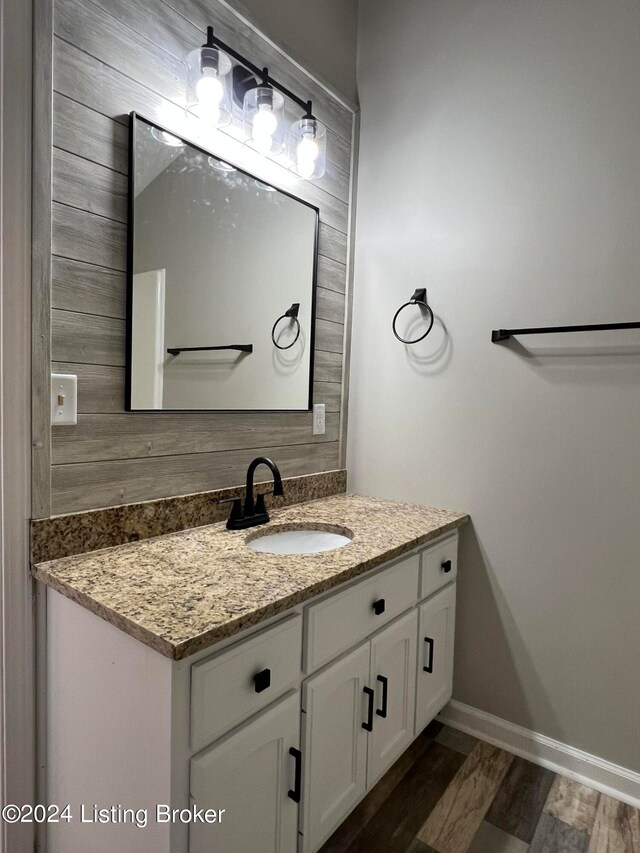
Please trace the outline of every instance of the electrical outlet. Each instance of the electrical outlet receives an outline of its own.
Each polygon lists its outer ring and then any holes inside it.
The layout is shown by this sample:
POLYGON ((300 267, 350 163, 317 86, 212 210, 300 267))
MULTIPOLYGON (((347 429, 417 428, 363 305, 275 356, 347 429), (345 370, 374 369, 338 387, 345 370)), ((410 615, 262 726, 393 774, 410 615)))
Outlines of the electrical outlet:
POLYGON ((313 424, 312 435, 320 435, 325 434, 325 404, 314 404, 313 409, 313 424))
POLYGON ((77 425, 77 375, 61 374, 51 373, 51 424, 56 425, 77 425))

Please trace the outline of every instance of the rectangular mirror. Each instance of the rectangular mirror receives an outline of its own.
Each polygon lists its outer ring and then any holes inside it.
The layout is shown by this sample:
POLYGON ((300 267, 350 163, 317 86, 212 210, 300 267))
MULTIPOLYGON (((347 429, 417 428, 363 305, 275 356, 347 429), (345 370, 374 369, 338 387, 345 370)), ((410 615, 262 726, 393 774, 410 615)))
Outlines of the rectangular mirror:
POLYGON ((127 409, 132 410, 310 410, 312 400, 315 288, 319 210, 132 113, 131 128, 127 344, 127 409))

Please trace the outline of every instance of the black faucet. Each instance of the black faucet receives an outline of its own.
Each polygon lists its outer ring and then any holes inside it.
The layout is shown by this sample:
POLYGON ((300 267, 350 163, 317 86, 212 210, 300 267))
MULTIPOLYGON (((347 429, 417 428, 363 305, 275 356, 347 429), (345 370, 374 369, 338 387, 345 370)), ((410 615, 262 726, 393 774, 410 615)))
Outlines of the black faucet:
POLYGON ((264 499, 266 495, 271 494, 275 496, 284 496, 281 474, 276 464, 270 459, 266 457, 257 457, 249 465, 247 472, 245 500, 242 507, 240 498, 231 498, 232 508, 226 527, 231 530, 243 529, 268 522, 269 518, 264 499), (254 474, 256 469, 261 463, 269 467, 273 475, 273 489, 258 494, 254 501, 254 474))

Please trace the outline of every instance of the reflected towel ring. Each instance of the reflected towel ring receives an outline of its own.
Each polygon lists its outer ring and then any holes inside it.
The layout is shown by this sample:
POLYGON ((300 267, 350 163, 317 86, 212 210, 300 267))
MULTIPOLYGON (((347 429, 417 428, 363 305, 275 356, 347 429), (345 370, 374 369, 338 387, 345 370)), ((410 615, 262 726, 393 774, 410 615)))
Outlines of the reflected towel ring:
POLYGON ((299 303, 293 303, 289 309, 274 322, 271 333, 272 341, 275 347, 281 350, 286 350, 294 346, 300 336, 301 331, 301 327, 298 316, 300 305, 299 303), (295 338, 290 344, 283 346, 276 342, 275 331, 277 326, 280 321, 287 318, 292 319, 295 323, 297 327, 295 338))
POLYGON ((392 323, 392 330, 395 337, 401 342, 408 345, 413 345, 423 340, 430 332, 433 326, 434 320, 434 315, 432 310, 426 300, 426 288, 416 289, 410 300, 403 304, 395 313, 392 323), (396 330, 396 322, 398 317, 403 310, 410 305, 418 305, 426 309, 429 313, 429 324, 427 329, 424 334, 414 340, 407 340, 401 337, 396 330))

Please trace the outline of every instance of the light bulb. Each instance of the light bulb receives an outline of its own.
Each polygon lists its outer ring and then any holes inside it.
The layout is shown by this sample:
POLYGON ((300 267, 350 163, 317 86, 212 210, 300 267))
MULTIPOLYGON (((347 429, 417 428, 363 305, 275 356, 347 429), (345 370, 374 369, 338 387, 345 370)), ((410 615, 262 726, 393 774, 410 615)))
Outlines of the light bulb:
POLYGON ((224 94, 224 88, 220 79, 214 69, 204 68, 202 77, 197 81, 195 92, 199 103, 203 109, 203 118, 214 124, 218 123, 220 112, 219 106, 224 94))
POLYGON ((305 133, 298 144, 296 153, 297 167, 298 174, 303 178, 308 179, 312 177, 314 173, 316 160, 319 154, 319 148, 311 133, 305 133))
POLYGON ((277 129, 277 119, 271 107, 265 104, 261 104, 253 119, 253 130, 256 135, 267 135, 272 136, 277 129))
POLYGON ((277 129, 277 119, 271 107, 266 104, 261 104, 258 109, 253 118, 252 127, 252 136, 255 147, 261 154, 268 154, 273 146, 273 135, 277 129))
POLYGON ((222 99, 224 92, 223 86, 221 81, 213 69, 205 68, 202 76, 198 81, 196 85, 196 93, 199 103, 204 104, 218 105, 222 99))

